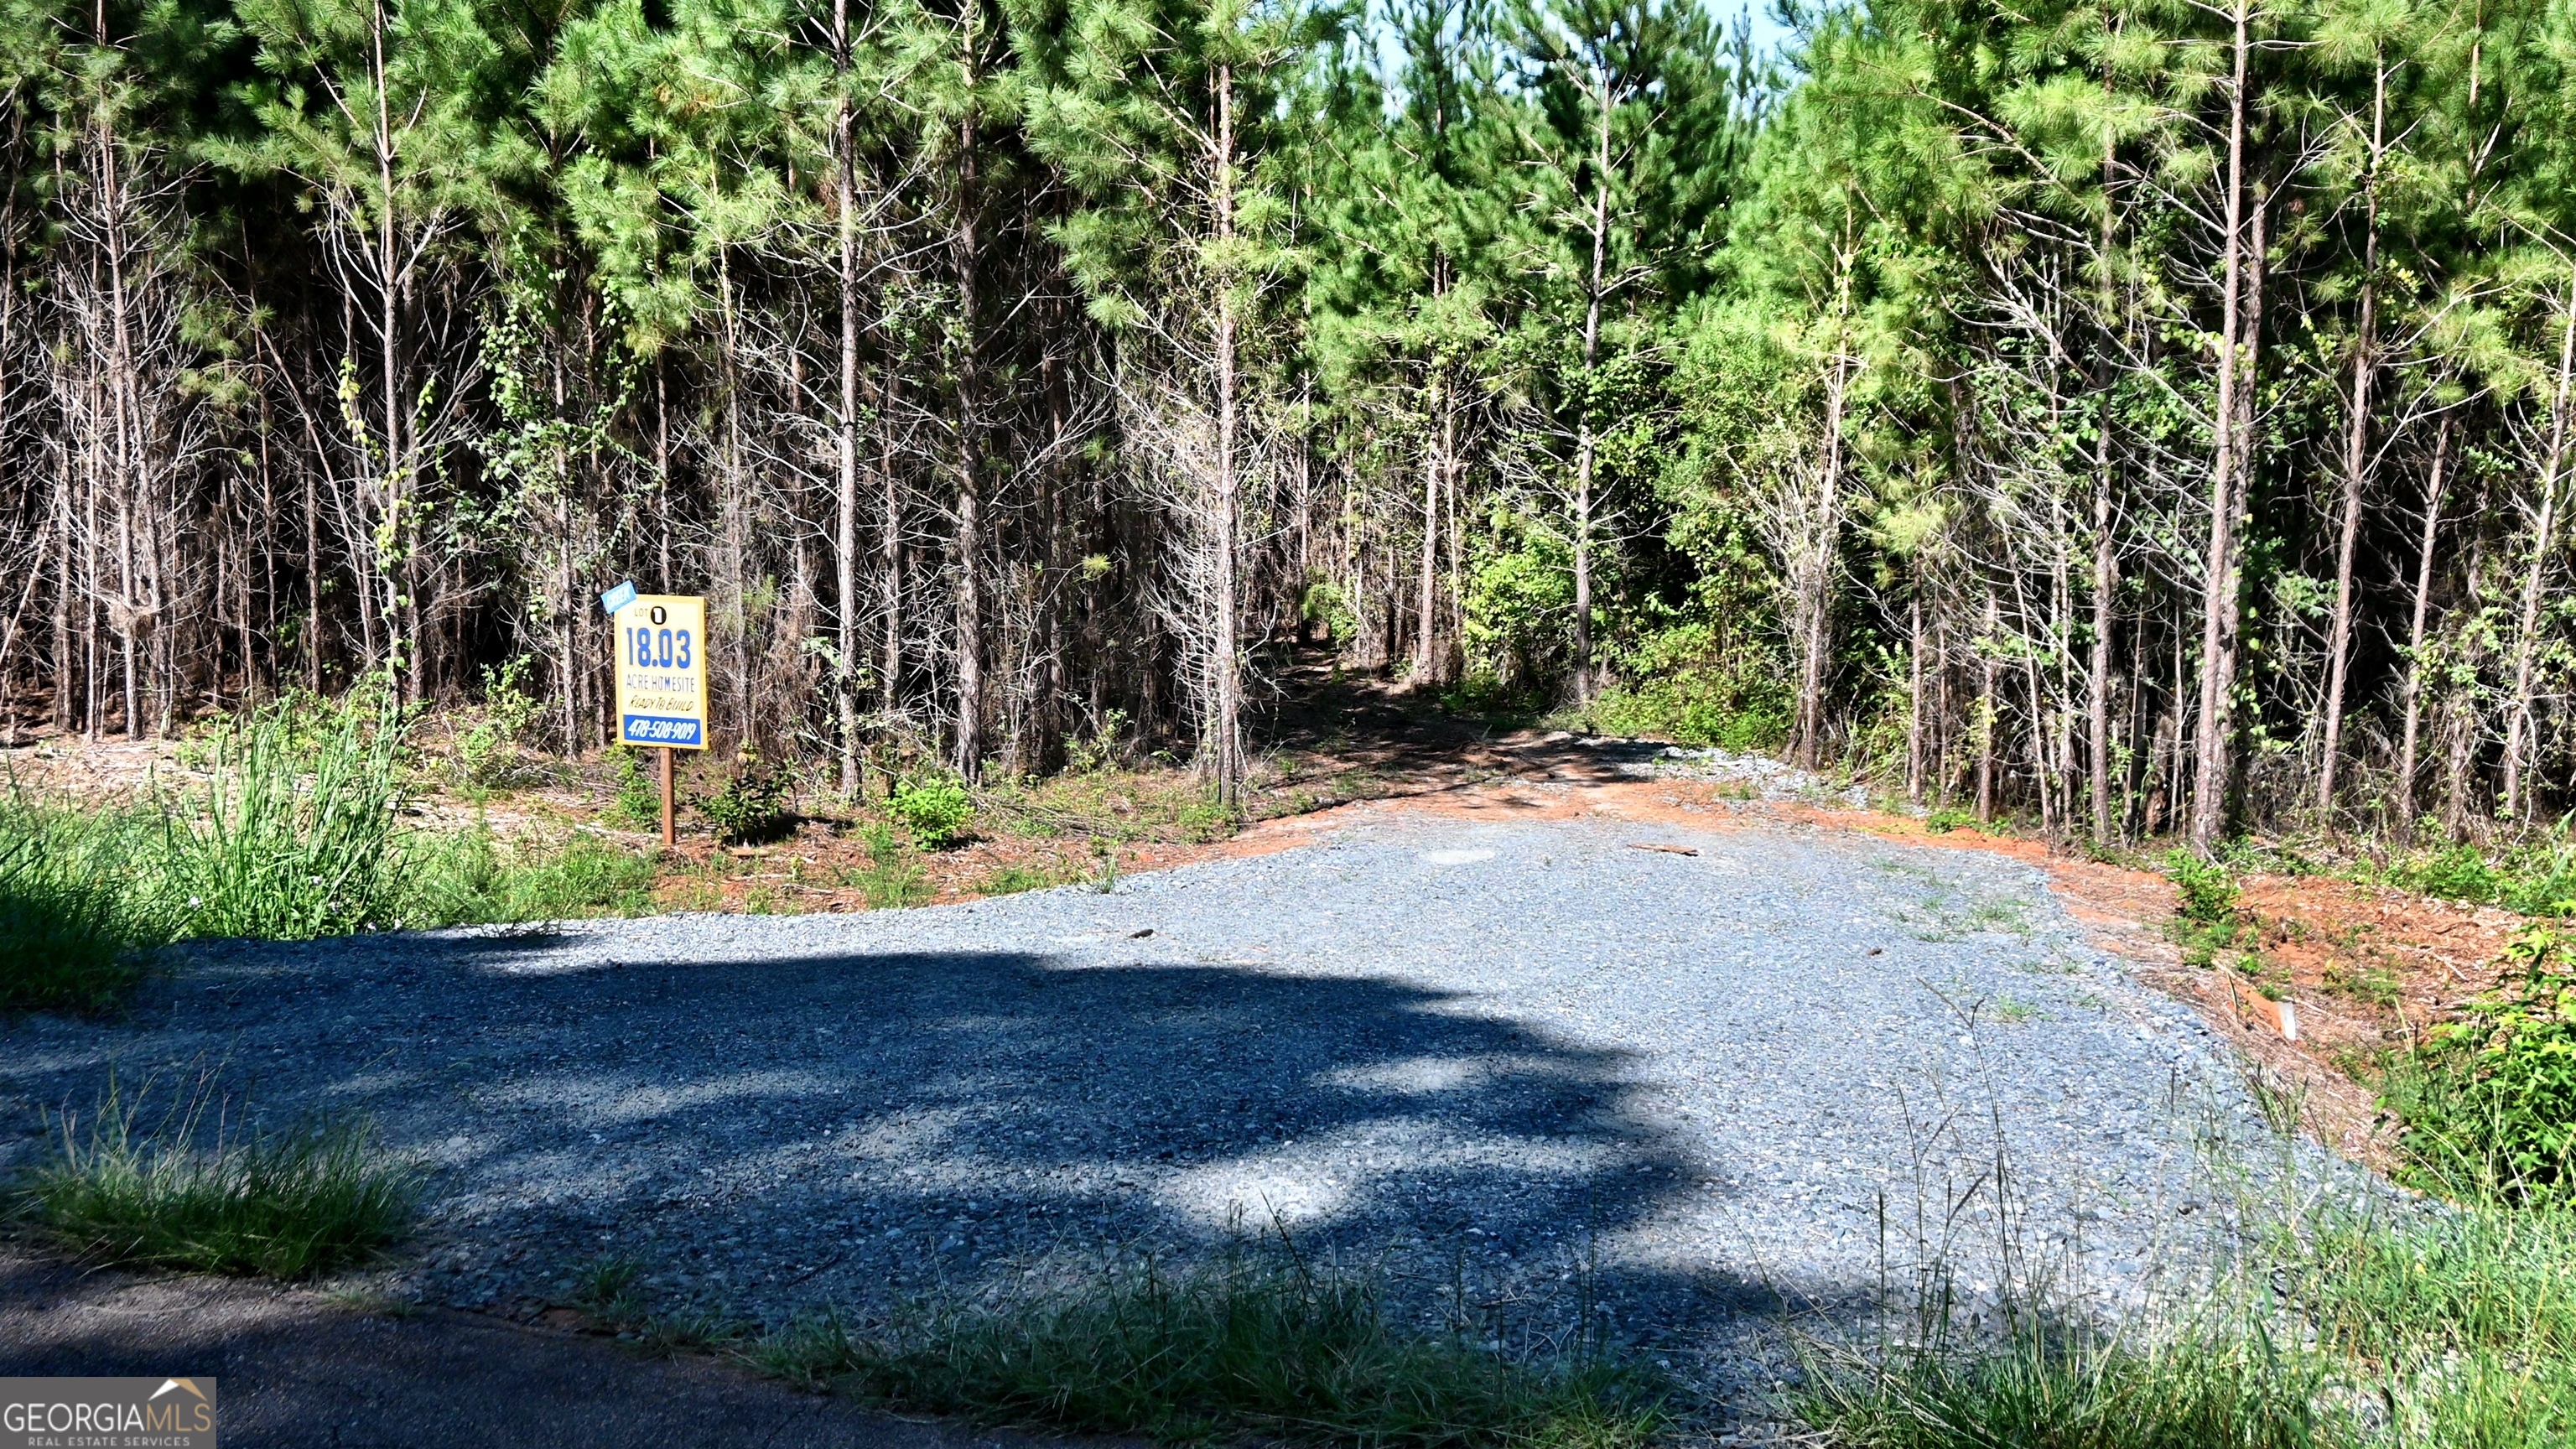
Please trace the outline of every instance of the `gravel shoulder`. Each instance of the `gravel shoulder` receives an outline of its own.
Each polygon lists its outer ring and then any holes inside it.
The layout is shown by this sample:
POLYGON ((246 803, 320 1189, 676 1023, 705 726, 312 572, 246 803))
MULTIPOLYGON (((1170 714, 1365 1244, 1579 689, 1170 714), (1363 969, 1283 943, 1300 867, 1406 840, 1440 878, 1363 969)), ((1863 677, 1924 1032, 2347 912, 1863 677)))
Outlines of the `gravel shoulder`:
POLYGON ((2239 1194, 2353 1189, 2356 1175, 2266 1131, 2228 1046, 2069 920, 2031 864, 1728 813, 1627 821, 1588 810, 1578 787, 1533 783, 1474 811, 1381 803, 1301 827, 1300 847, 974 904, 846 916, 693 916, 201 949, 119 1024, 30 1019, 0 1027, 0 1160, 40 1152, 48 1112, 87 1108, 110 1079, 168 1097, 215 1073, 240 1113, 281 1121, 321 1107, 363 1110, 433 1169, 430 1215, 415 1249, 375 1287, 425 1303, 531 1320, 569 1299, 585 1264, 632 1258, 652 1299, 774 1322, 823 1306, 866 1317, 925 1295, 983 1291, 1137 1252, 1182 1257, 1281 1228, 1305 1251, 1377 1265, 1422 1314, 1479 1323, 1500 1337, 1560 1331, 1586 1309, 1729 1399, 1772 1380, 1782 1307, 1861 1315, 1880 1282, 1943 1250, 1976 1290, 2000 1240, 2072 1263, 2108 1304, 2135 1303, 2159 1274, 2221 1250, 2239 1194), (2000 1161, 2016 1216, 1994 1214, 2000 1161))

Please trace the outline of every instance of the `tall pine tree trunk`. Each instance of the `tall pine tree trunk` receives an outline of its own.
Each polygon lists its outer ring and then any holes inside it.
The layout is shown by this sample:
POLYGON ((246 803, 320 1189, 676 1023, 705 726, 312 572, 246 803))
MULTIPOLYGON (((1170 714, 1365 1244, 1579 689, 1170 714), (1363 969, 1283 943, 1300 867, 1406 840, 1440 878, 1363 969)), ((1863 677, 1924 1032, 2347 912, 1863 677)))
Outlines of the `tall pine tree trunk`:
POLYGON ((2225 202, 2222 321, 2219 339, 2209 533, 2204 575, 2198 729, 2189 834, 2194 847, 2208 852, 2224 825, 2233 753, 2232 707, 2239 546, 2235 526, 2243 498, 2244 438, 2238 426, 2239 398, 2251 371, 2246 355, 2253 347, 2245 313, 2248 273, 2260 277, 2260 243, 2248 247, 2248 180, 2246 174, 2251 0, 2235 0, 2233 61, 2225 202))
MULTIPOLYGON (((415 685, 407 653, 418 625, 403 542, 407 533, 405 459, 397 333, 399 297, 399 264, 396 252, 394 151, 385 47, 388 19, 382 0, 371 9, 372 72, 376 93, 375 158, 380 191, 377 224, 379 364, 384 395, 382 409, 385 525, 380 535, 397 556, 379 562, 385 594, 386 652, 384 662, 398 698, 410 703, 415 685)), ((566 537, 567 565, 563 605, 568 621, 574 611, 566 537)), ((567 674, 573 669, 570 623, 565 630, 567 674)), ((567 748, 578 751, 577 735, 568 717, 567 748)), ((566 685, 568 711, 573 707, 569 676, 566 685)))
MULTIPOLYGON (((2112 349, 2106 334, 2094 382, 2099 397, 2094 484, 2091 631, 2087 705, 2089 790, 2094 841, 2107 844, 2113 833, 2110 777, 2113 597, 2117 579, 2113 537, 2115 476, 2114 415, 2109 360, 2112 349)), ((2117 157, 2115 132, 2106 124, 2103 131, 2103 213, 2097 262, 2100 269, 2099 325, 2107 335, 2115 324, 2117 297, 2112 264, 2118 216, 2112 197, 2117 157)), ((2112 83, 2105 73, 2106 93, 2112 83)))
POLYGON ((2331 815, 2338 769, 2353 615, 2354 570, 2368 460, 2369 422, 2376 347, 2375 274, 2379 238, 2376 184, 2385 145, 2386 66, 2375 56, 2372 140, 2364 180, 2366 225, 2349 409, 2346 425, 2342 511, 2338 544, 2336 597, 2330 625, 2328 677, 2316 803, 2321 820, 2331 815))
POLYGON ((833 15, 834 66, 837 92, 834 137, 838 245, 839 363, 834 545, 836 622, 833 694, 837 718, 838 788, 845 800, 859 791, 859 714, 857 698, 859 586, 857 577, 859 312, 854 123, 850 95, 850 44, 848 0, 835 0, 833 15))
POLYGON ((979 4, 968 0, 964 21, 967 103, 959 124, 960 166, 954 258, 957 271, 962 334, 957 380, 958 448, 957 544, 961 574, 957 602, 958 698, 957 765, 968 782, 978 780, 984 751, 985 682, 984 677, 983 481, 981 474, 984 450, 979 299, 980 265, 977 87, 979 83, 979 4))
POLYGON ((1596 168, 1590 239, 1591 253, 1586 285, 1586 312, 1584 324, 1574 527, 1574 668, 1577 702, 1588 706, 1594 695, 1593 672, 1591 534, 1597 444, 1593 419, 1601 309, 1606 278, 1611 114, 1610 78, 1601 73, 1594 163, 1596 168))
POLYGON ((899 711, 902 662, 902 604, 904 588, 903 519, 901 488, 892 418, 897 386, 896 363, 890 355, 881 363, 876 394, 879 472, 882 487, 881 580, 883 606, 879 669, 879 714, 890 725, 899 711))
MULTIPOLYGON (((1214 568, 1213 721, 1216 779, 1221 802, 1231 805, 1240 799, 1244 775, 1240 733, 1240 670, 1238 628, 1237 540, 1239 531, 1237 302, 1230 270, 1218 276, 1215 361, 1217 370, 1218 450, 1212 547, 1214 568)), ((1213 153, 1216 236, 1220 251, 1229 253, 1235 237, 1235 102, 1231 64, 1216 67, 1217 122, 1213 153)))
MULTIPOLYGON (((1439 530, 1439 489, 1442 462, 1437 444, 1425 446, 1422 470, 1422 507, 1423 531, 1419 559, 1416 643, 1412 677, 1415 684, 1437 684, 1436 645, 1436 573, 1439 530)), ((1435 411, 1439 408, 1442 382, 1436 363, 1431 385, 1425 390, 1435 411)), ((1438 436, 1435 429, 1426 428, 1426 439, 1438 436)))
POLYGON ((2571 280, 2557 377, 2553 394, 2549 441, 2543 467, 2532 554, 2525 577, 2517 620, 2513 691, 2510 699, 2502 771, 2502 797, 2498 816, 2510 820, 2524 815, 2530 803, 2523 788, 2524 757, 2533 733, 2532 700, 2542 594, 2553 548, 2567 439, 2571 373, 2576 371, 2576 280, 2571 280))
POLYGON ((2423 523, 2413 586, 2412 607, 2402 691, 2402 715, 2400 753, 2396 784, 2399 836, 2411 840, 2416 820, 2416 781, 2421 715, 2424 654, 2442 502, 2453 427, 2452 416, 2445 414, 2438 428, 2434 453, 2424 492, 2423 523))

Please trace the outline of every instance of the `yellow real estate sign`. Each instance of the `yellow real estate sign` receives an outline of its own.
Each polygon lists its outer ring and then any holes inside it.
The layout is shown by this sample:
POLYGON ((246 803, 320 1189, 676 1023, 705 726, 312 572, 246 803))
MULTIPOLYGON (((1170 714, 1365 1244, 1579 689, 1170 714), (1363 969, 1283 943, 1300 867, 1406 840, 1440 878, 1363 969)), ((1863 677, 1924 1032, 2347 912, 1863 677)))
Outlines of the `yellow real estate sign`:
POLYGON ((620 741, 631 746, 690 749, 708 749, 707 662, 705 655, 705 599, 697 596, 635 596, 614 612, 617 659, 615 686, 620 741))

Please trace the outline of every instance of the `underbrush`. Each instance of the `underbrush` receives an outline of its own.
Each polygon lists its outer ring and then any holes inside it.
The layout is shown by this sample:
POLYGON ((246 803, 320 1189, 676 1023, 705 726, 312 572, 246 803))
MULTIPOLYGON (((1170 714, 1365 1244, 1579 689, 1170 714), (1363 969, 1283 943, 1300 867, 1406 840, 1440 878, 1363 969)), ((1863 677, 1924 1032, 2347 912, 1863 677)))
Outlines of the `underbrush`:
POLYGON ((2244 1257, 2214 1280, 2122 1321, 2106 1321, 2072 1286, 2018 1278, 1982 1301, 1983 1319, 1971 1318, 1946 1269, 1936 1268, 1906 1330, 1875 1341, 1812 1339, 1790 1409, 1824 1443, 1843 1449, 2205 1449, 2438 1449, 2565 1444, 2576 1430, 2576 1219, 2562 1209, 2477 1199, 2422 1209, 2381 1201, 2368 1211, 2317 1209, 2262 1222, 2260 1205, 2244 1257))
POLYGON ((453 834, 421 834, 406 842, 406 861, 414 868, 405 918, 419 925, 490 924, 640 914, 652 909, 656 870, 653 861, 594 836, 578 835, 559 845, 503 844, 481 823, 453 834))
POLYGON ((1667 739, 1694 746, 1713 746, 1735 753, 1770 753, 1784 745, 1789 732, 1789 719, 1779 699, 1723 681, 1685 675, 1611 687, 1598 696, 1579 717, 1595 731, 1613 736, 1667 739))
POLYGON ((1519 729, 1532 725, 1549 714, 1554 698, 1544 686, 1525 682, 1511 685, 1491 671, 1477 671, 1439 693, 1440 707, 1449 714, 1474 719, 1494 729, 1519 729))
POLYGON ((2561 829, 2536 839, 2489 852, 2464 844, 2397 860, 2375 875, 2381 883, 2431 896, 2476 904, 2500 906, 2527 916, 2564 916, 2576 913, 2576 847, 2561 829))
POLYGON ((2382 1096, 2404 1124, 2398 1147, 2408 1177, 2430 1189, 2518 1203, 2576 1204, 2576 938, 2556 924, 2534 923, 2515 935, 2504 953, 2505 979, 2496 989, 2466 1004, 2457 1020, 2434 1027, 2414 1050, 2394 1056, 2383 1079, 2382 1096))
POLYGON ((926 870, 892 828, 882 823, 870 823, 859 832, 867 852, 867 864, 849 873, 844 883, 857 886, 870 909, 900 908, 920 904, 935 894, 926 870))
POLYGON ((189 938, 305 939, 374 930, 632 912, 650 908, 652 862, 586 836, 559 847, 498 842, 480 822, 460 830, 407 827, 411 799, 406 722, 378 699, 361 694, 341 702, 287 701, 209 729, 182 752, 202 773, 184 784, 151 783, 130 799, 88 804, 44 799, 19 788, 0 801, 0 1011, 109 1009, 144 972, 152 949, 189 938))
POLYGON ((1062 859, 1029 864, 1008 864, 997 867, 976 884, 978 893, 987 897, 1006 895, 1079 883, 1091 878, 1085 873, 1062 859))
POLYGON ((122 872, 128 855, 115 818, 40 808, 19 794, 0 800, 0 1013, 34 1010, 91 1012, 108 1009, 142 972, 141 951, 166 933, 124 886, 122 872))
POLYGON ((1704 623, 1680 625, 1652 634, 1617 655, 1608 671, 1623 681, 1601 692, 1579 718, 1597 731, 1613 735, 1663 738, 1741 753, 1767 753, 1782 747, 1790 732, 1794 703, 1782 663, 1762 650, 1726 641, 1722 632, 1704 623))
POLYGON ((1242 828, 1243 813, 1222 803, 1206 783, 1181 770, 1127 770, 1106 767, 1036 780, 988 782, 979 793, 976 805, 1001 828, 1021 835, 1058 838, 1083 837, 1114 844, 1137 842, 1204 843, 1226 839, 1242 828))
POLYGON ((1319 1271, 1284 1253, 1234 1255, 1202 1267, 1174 1270, 1151 1265, 1109 1271, 1084 1286, 917 1315, 876 1335, 855 1335, 834 1318, 810 1319, 759 1341, 749 1355, 771 1373, 810 1384, 838 1383, 902 1408, 971 1415, 985 1422, 1086 1433, 1135 1434, 1180 1444, 1234 1440, 1469 1449, 1490 1446, 1578 1449, 1627 1449, 1650 1442, 1664 1421, 1668 1387, 1658 1376, 1589 1346, 1560 1357, 1518 1357, 1484 1350, 1454 1335, 1411 1333, 1392 1322, 1373 1287, 1361 1279, 1319 1271))
POLYGON ((413 1165, 385 1154, 364 1119, 322 1116, 276 1132, 246 1129, 223 1122, 219 1103, 204 1091, 145 1129, 141 1103, 124 1103, 113 1085, 91 1114, 63 1116, 52 1157, 29 1171, 15 1189, 19 1209, 43 1232, 84 1261, 287 1279, 303 1278, 365 1260, 409 1231, 417 1198, 418 1174, 413 1165))
POLYGON ((2176 914, 2168 929, 2187 964, 2207 968, 2215 964, 2218 953, 2250 944, 2255 932, 2240 907, 2241 887, 2229 867, 2178 849, 2168 854, 2163 865, 2178 894, 2176 914))

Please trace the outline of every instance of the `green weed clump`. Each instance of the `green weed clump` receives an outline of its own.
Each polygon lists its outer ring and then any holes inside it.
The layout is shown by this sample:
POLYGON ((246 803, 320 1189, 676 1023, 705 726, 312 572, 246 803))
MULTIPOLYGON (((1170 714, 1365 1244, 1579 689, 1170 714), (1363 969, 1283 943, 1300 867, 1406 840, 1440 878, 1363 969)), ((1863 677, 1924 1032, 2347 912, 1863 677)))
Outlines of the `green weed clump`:
POLYGON ((131 823, 113 812, 82 812, 46 807, 18 793, 0 800, 0 1013, 43 1010, 93 1013, 110 1008, 142 973, 143 951, 167 935, 166 929, 127 888, 131 823))
MULTIPOLYGON (((726 843, 749 844, 773 840, 788 832, 794 821, 788 806, 793 784, 785 770, 764 764, 757 752, 746 745, 733 768, 715 791, 696 797, 694 804, 717 827, 726 843)), ((658 792, 654 809, 658 820, 658 792)))
POLYGON ((623 744, 610 746, 608 756, 615 782, 615 796, 608 813, 612 819, 637 829, 655 828, 659 825, 661 798, 657 763, 651 761, 644 750, 623 744))
POLYGON ((510 659, 498 671, 488 666, 483 669, 484 701, 480 719, 455 741, 456 771, 467 786, 475 789, 500 782, 509 772, 513 749, 543 712, 543 701, 530 691, 528 676, 534 661, 525 654, 510 659))
POLYGON ((2386 884, 2428 895, 2477 904, 2499 905, 2524 915, 2561 916, 2576 914, 2576 845, 2559 832, 2542 841, 2489 854, 2465 843, 2394 863, 2380 874, 2386 884))
POLYGON ((2422 1185, 2448 1192, 2498 1196, 2511 1201, 2568 1200, 2576 1185, 2576 991, 2576 937, 2555 926, 2535 923, 2516 935, 2505 950, 2508 980, 2467 1006, 2460 1020, 2434 1028, 2422 1045, 2393 1064, 2382 1090, 2406 1126, 2399 1144, 2411 1175, 2422 1185))
POLYGON ((206 730, 186 750, 206 776, 185 788, 148 788, 137 801, 83 807, 45 801, 21 791, 0 799, 0 1011, 109 1009, 143 974, 152 949, 188 938, 303 939, 371 930, 641 913, 652 906, 654 863, 592 836, 557 847, 499 844, 480 822, 461 830, 405 827, 410 757, 405 720, 373 692, 342 701, 287 700, 206 730))
POLYGON ((1792 1403, 1797 1416, 1838 1449, 2204 1449, 2307 1449, 2340 1443, 2318 1391, 2328 1379, 2323 1359, 2282 1352, 2260 1324, 2229 1314, 2160 1327, 2114 1331, 2040 1315, 2016 1315, 1997 1338, 1970 1342, 1944 1337, 1916 1346, 1891 1348, 1884 1360, 1846 1351, 1813 1363, 1792 1403))
POLYGON ((1998 1328, 1983 1334, 1959 1327, 1944 1302, 1902 1343, 1818 1345, 1788 1406, 1823 1442, 1841 1449, 2204 1449, 2418 1449, 2565 1444, 2576 1424, 2576 1217, 2559 1208, 2519 1208, 2489 1199, 2398 1217, 2325 1211, 2274 1227, 2247 1269, 2167 1311, 2108 1328, 2026 1289, 2007 1291, 1998 1328))
POLYGON ((904 779, 895 788, 888 799, 888 809, 925 849, 940 849, 966 838, 974 813, 973 802, 960 782, 943 776, 904 779))
POLYGON ((2248 924, 2240 908, 2241 886, 2226 865, 2201 858, 2188 851, 2175 849, 2166 856, 2166 875, 2176 885, 2179 896, 2171 932, 2187 963, 2205 968, 2214 965, 2218 951, 2238 946, 2247 934, 2248 924))
POLYGON ((285 1279, 304 1278, 365 1260, 409 1231, 420 1177, 415 1167, 384 1152, 363 1120, 320 1118, 277 1132, 255 1132, 208 1124, 209 1099, 202 1094, 152 1132, 138 1130, 139 1107, 123 1103, 113 1087, 85 1122, 68 1114, 61 1123, 55 1156, 29 1172, 17 1191, 22 1209, 47 1234, 87 1261, 285 1279))
POLYGON ((270 707, 215 729, 205 787, 164 803, 167 837, 160 861, 161 886, 178 904, 183 936, 305 939, 395 925, 407 881, 398 861, 397 814, 407 800, 401 769, 405 729, 390 705, 355 695, 337 706, 270 707))
POLYGON ((997 896, 1051 888, 1072 883, 1085 877, 1060 863, 1035 865, 1009 864, 997 867, 978 882, 977 889, 986 896, 997 896))
POLYGON ((1412 1334, 1393 1325, 1373 1289, 1359 1280, 1314 1271, 1301 1264, 1245 1255, 1179 1273, 1152 1266, 1109 1272, 1089 1286, 930 1315, 897 1327, 881 1340, 853 1338, 836 1320, 811 1320, 767 1339, 752 1354, 769 1371, 808 1382, 842 1382, 889 1403, 922 1411, 969 1414, 987 1422, 1190 1443, 1238 1440, 1455 1449, 1518 1445, 1542 1449, 1629 1449, 1651 1441, 1665 1421, 1666 1385, 1652 1373, 1592 1351, 1551 1360, 1505 1356, 1448 1336, 1412 1334))
POLYGON ((657 873, 653 861, 595 836, 579 835, 554 848, 529 842, 503 846, 481 822, 468 829, 444 835, 422 835, 405 842, 412 873, 403 919, 426 925, 494 924, 643 914, 652 908, 657 873))
POLYGON ((2241 889, 2233 874, 2220 864, 2199 858, 2188 851, 2176 850, 2167 856, 2167 873, 2179 892, 2178 914, 2185 920, 2206 927, 2230 926, 2236 922, 2241 889))
POLYGON ((880 822, 871 822, 861 832, 869 857, 867 866, 854 873, 849 883, 859 886, 870 909, 902 908, 922 903, 933 894, 926 872, 890 827, 880 822))

